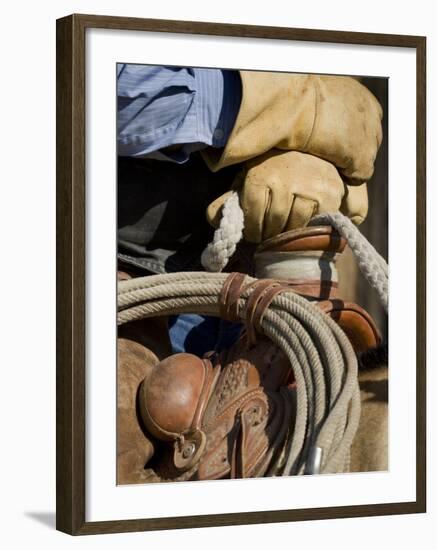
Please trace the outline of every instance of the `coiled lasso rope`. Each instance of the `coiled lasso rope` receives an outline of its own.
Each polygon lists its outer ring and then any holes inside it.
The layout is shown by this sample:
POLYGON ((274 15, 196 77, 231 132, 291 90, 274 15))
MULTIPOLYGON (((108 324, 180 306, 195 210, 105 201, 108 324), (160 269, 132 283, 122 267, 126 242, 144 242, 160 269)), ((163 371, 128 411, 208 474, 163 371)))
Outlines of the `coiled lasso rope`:
MULTIPOLYGON (((343 472, 349 469, 350 447, 358 426, 360 414, 360 398, 357 375, 358 369, 356 356, 347 337, 335 322, 307 300, 291 291, 276 294, 261 321, 261 330, 285 352, 292 366, 296 381, 296 416, 291 435, 283 450, 280 462, 274 464, 268 475, 291 475, 307 473, 330 473, 343 472)), ((187 313, 219 316, 219 296, 228 274, 197 272, 181 273, 150 276, 118 282, 118 324, 149 317, 187 313)), ((246 276, 244 289, 238 298, 236 314, 240 320, 245 321, 248 298, 254 289, 250 285, 256 279, 246 276)))
MULTIPOLYGON (((369 283, 377 292, 382 305, 388 312, 388 267, 387 263, 353 223, 350 219, 338 212, 317 215, 310 221, 310 225, 332 225, 342 237, 346 239, 357 260, 358 265, 363 275, 369 283)), ((215 232, 213 241, 207 247, 201 257, 202 266, 208 271, 218 272, 223 269, 234 252, 238 243, 242 239, 243 221, 243 213, 238 201, 238 195, 235 191, 224 204, 222 217, 219 228, 215 232)))
MULTIPOLYGON (((268 475, 291 475, 307 473, 330 473, 343 472, 349 469, 350 448, 358 426, 360 415, 360 396, 358 382, 358 367, 355 353, 346 335, 334 321, 309 301, 290 290, 276 295, 262 317, 260 330, 285 352, 290 362, 296 381, 296 417, 288 439, 278 459, 271 465, 268 475)), ((193 313, 220 316, 219 296, 228 275, 219 273, 189 272, 145 277, 118 282, 118 324, 153 316, 193 313)), ((331 224, 346 239, 356 256, 361 270, 368 281, 377 291, 384 306, 388 308, 388 268, 385 261, 347 218, 339 213, 316 216, 310 224, 331 224)), ((221 222, 212 242, 202 254, 202 264, 207 270, 217 272, 224 268, 242 237, 243 216, 236 192, 225 203, 221 222)), ((239 297, 236 314, 240 320, 245 321, 248 299, 253 291, 253 278, 246 276, 246 288, 239 297)))

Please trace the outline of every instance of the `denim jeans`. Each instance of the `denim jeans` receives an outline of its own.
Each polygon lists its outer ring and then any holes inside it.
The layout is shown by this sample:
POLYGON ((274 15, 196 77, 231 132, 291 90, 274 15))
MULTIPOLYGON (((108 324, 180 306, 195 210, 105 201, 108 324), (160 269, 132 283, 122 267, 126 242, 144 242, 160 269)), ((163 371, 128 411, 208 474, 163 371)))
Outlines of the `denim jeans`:
POLYGON ((215 351, 219 352, 229 347, 238 339, 242 327, 242 323, 233 323, 216 317, 193 314, 183 314, 169 317, 169 333, 171 344, 173 349, 173 353, 184 352, 195 354, 200 357, 209 351, 215 351))

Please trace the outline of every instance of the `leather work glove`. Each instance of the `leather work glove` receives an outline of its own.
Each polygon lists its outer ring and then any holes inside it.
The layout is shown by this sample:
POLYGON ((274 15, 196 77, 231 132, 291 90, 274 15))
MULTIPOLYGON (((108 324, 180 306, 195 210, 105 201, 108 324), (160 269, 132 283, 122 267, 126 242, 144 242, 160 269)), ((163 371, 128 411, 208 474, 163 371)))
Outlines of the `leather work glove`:
MULTIPOLYGON (((352 220, 357 223, 363 220, 367 212, 367 196, 365 185, 357 187, 360 191, 354 195, 352 200, 342 179, 333 165, 319 158, 306 154, 292 151, 286 152, 273 150, 261 156, 246 162, 233 183, 232 189, 238 191, 240 204, 244 213, 244 237, 251 242, 258 243, 286 231, 306 226, 313 216, 320 213, 342 210, 347 216, 351 212, 352 220)), ((222 206, 231 192, 228 192, 216 199, 207 207, 207 218, 210 224, 216 227, 220 224, 222 206)))
POLYGON ((374 161, 382 139, 382 108, 371 92, 363 85, 351 77, 240 71, 242 86, 242 102, 231 134, 224 149, 208 148, 201 153, 212 171, 256 157, 274 148, 284 150, 308 153, 333 163, 347 183, 356 185, 368 181, 373 173, 374 161))
POLYGON ((368 197, 367 184, 364 183, 360 185, 345 185, 345 193, 339 210, 346 216, 350 218, 355 225, 359 225, 366 219, 368 211, 368 197))

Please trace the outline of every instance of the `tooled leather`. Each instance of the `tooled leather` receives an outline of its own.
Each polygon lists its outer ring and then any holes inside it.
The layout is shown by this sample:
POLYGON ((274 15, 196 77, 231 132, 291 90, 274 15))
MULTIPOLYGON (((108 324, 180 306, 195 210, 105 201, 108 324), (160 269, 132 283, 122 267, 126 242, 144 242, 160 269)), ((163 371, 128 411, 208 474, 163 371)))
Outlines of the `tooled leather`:
POLYGON ((253 440, 252 442, 249 436, 250 430, 254 425, 254 419, 248 417, 248 414, 242 414, 241 419, 242 434, 245 436, 240 439, 240 444, 236 448, 236 463, 239 469, 234 472, 231 471, 231 477, 257 477, 261 475, 269 461, 266 460, 270 450, 274 450, 278 448, 282 442, 281 429, 288 423, 284 417, 284 409, 278 393, 268 393, 269 418, 269 422, 263 426, 263 437, 253 437, 253 433, 250 434, 253 440))
POLYGON ((275 392, 279 390, 281 386, 285 386, 294 382, 294 377, 289 360, 285 353, 268 338, 259 334, 256 347, 247 347, 247 339, 244 330, 238 341, 226 352, 222 352, 221 359, 222 364, 227 364, 247 361, 256 368, 249 371, 251 377, 255 378, 251 385, 259 385, 268 390, 275 392))
POLYGON ((215 391, 211 397, 205 412, 203 423, 204 426, 208 426, 225 410, 228 405, 240 397, 243 389, 247 390, 252 389, 257 389, 258 385, 250 387, 248 373, 253 366, 242 358, 223 369, 221 374, 216 384, 215 391))
POLYGON ((267 450, 269 445, 266 429, 274 413, 268 394, 258 388, 242 395, 216 417, 210 425, 204 428, 208 435, 207 447, 199 465, 198 475, 199 479, 216 479, 230 475, 233 469, 236 478, 234 461, 240 459, 241 463, 237 470, 241 476, 250 476, 257 461, 267 450), (245 438, 241 440, 241 418, 242 414, 246 423, 245 430, 245 438), (256 413, 250 413, 251 409, 256 409, 256 413))
MULTIPOLYGON (((207 434, 207 444, 196 474, 196 479, 217 479, 225 477, 252 477, 264 473, 270 462, 275 450, 281 447, 291 423, 291 403, 286 404, 278 391, 269 390, 259 384, 269 381, 268 372, 260 373, 254 364, 250 361, 240 358, 224 367, 206 411, 202 428, 207 434)), ((276 382, 270 386, 276 388, 278 381, 286 380, 288 376, 280 375, 274 369, 273 374, 276 382)), ((282 362, 281 369, 290 371, 289 362, 282 362)), ((263 346, 275 347, 272 342, 265 340, 263 346)), ((244 346, 243 337, 238 345, 244 346)), ((268 366, 263 362, 264 368, 268 371, 268 366)))
POLYGON ((206 436, 206 445, 198 463, 185 472, 177 471, 172 462, 171 452, 166 452, 155 470, 162 480, 172 481, 218 479, 229 477, 251 477, 264 475, 274 455, 282 449, 285 438, 292 424, 291 403, 285 401, 278 388, 288 379, 290 367, 285 357, 268 351, 276 347, 271 341, 264 339, 260 342, 261 360, 252 362, 251 357, 255 357, 256 350, 247 353, 248 359, 242 358, 240 353, 247 349, 243 336, 235 348, 235 353, 241 357, 233 361, 233 351, 225 352, 219 357, 214 369, 218 369, 221 362, 221 370, 204 414, 201 427, 206 436), (272 381, 268 376, 272 372, 272 381))
MULTIPOLYGON (((263 395, 269 402, 269 411, 256 426, 251 425, 247 431, 248 435, 244 440, 244 447, 240 447, 243 442, 238 437, 240 432, 239 415, 234 416, 228 415, 220 418, 212 431, 208 433, 206 446, 200 462, 188 470, 182 473, 176 471, 171 461, 169 452, 157 466, 155 474, 161 482, 172 481, 205 480, 220 479, 232 477, 262 477, 267 472, 273 458, 280 454, 293 432, 295 420, 289 393, 294 390, 282 386, 279 392, 270 392, 266 393, 258 392, 252 394, 252 399, 255 395, 259 398, 263 395), (234 468, 232 462, 232 458, 242 466, 234 468)), ((247 403, 253 402, 250 398, 247 403)))
MULTIPOLYGON (((252 399, 249 405, 240 411, 236 418, 239 426, 239 429, 232 448, 230 478, 241 478, 250 477, 254 466, 258 463, 264 454, 266 445, 263 437, 258 437, 254 440, 254 444, 250 445, 251 430, 260 424, 266 416, 267 412, 264 408, 266 402, 259 400, 257 404, 256 399, 252 399)), ((266 432, 267 424, 263 432, 264 436, 266 432)))
POLYGON ((240 408, 230 408, 214 422, 214 428, 208 435, 208 443, 196 474, 196 479, 219 479, 225 477, 237 478, 250 477, 259 477, 265 474, 274 456, 280 453, 287 436, 293 431, 294 417, 289 396, 284 396, 282 392, 267 392, 260 389, 243 398, 240 403, 240 408))

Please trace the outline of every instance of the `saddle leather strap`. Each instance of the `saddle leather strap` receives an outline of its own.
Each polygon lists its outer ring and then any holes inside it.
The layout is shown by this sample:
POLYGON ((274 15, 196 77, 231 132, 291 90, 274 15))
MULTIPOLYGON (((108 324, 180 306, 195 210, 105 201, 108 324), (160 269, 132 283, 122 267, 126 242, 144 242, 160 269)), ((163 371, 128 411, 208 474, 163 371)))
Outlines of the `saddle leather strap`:
POLYGON ((233 444, 231 453, 230 472, 230 478, 233 479, 246 478, 246 464, 245 449, 247 445, 246 422, 245 423, 244 411, 239 410, 236 414, 235 419, 235 426, 238 431, 233 444))
POLYGON ((285 281, 270 279, 263 279, 244 285, 245 275, 238 273, 231 273, 226 280, 223 286, 219 297, 220 311, 221 316, 227 320, 236 321, 240 320, 237 314, 238 299, 251 287, 254 289, 248 298, 246 308, 246 319, 245 323, 246 327, 248 346, 250 347, 256 344, 256 332, 262 332, 262 320, 265 312, 276 295, 282 292, 291 291, 293 287, 285 281))
POLYGON ((242 295, 251 288, 254 289, 248 298, 247 311, 251 311, 266 287, 288 285, 288 281, 275 279, 261 279, 244 285, 246 275, 238 272, 234 272, 229 274, 222 287, 219 297, 220 314, 222 318, 232 321, 241 321, 237 313, 238 302, 242 295))
POLYGON ((224 283, 219 296, 219 305, 221 318, 234 322, 239 321, 237 310, 238 310, 238 301, 245 288, 244 281, 247 275, 237 272, 232 272, 227 278, 224 283))
POLYGON ((269 307, 274 298, 279 294, 283 292, 288 292, 292 291, 291 287, 285 283, 278 285, 271 285, 267 288, 265 292, 259 301, 253 315, 252 323, 253 327, 256 332, 263 332, 262 326, 262 322, 264 315, 266 311, 269 307))
MULTIPOLYGON (((245 322, 248 350, 257 343, 257 333, 264 333, 262 326, 263 318, 273 299, 282 292, 295 292, 301 295, 302 288, 296 287, 294 280, 274 279, 261 279, 244 285, 245 275, 238 273, 230 273, 224 284, 219 299, 221 314, 224 318, 235 322, 240 320, 237 313, 238 302, 242 295, 251 288, 253 289, 248 297, 246 305, 245 322)), ((362 352, 369 348, 377 346, 381 338, 373 320, 367 312, 355 304, 336 299, 322 301, 318 300, 316 302, 319 308, 333 318, 347 334, 356 352, 362 352)))
POLYGON ((254 288, 247 301, 246 310, 246 330, 248 347, 253 347, 256 343, 256 329, 254 325, 254 319, 255 315, 258 310, 259 304, 265 294, 269 292, 269 289, 281 286, 280 282, 273 280, 266 279, 258 281, 256 284, 251 283, 254 288))
POLYGON ((258 246, 257 251, 259 253, 266 251, 288 251, 315 250, 328 250, 342 252, 347 244, 346 240, 330 225, 320 226, 309 226, 284 232, 264 241, 258 246))

